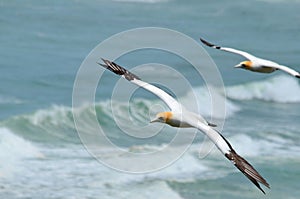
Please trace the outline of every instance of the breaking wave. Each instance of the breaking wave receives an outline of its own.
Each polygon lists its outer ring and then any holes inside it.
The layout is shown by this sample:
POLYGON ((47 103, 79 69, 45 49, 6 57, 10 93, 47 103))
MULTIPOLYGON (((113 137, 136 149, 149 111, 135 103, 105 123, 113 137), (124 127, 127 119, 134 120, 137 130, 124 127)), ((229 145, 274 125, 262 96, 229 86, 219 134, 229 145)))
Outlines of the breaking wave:
POLYGON ((259 100, 276 102, 281 103, 300 103, 300 86, 298 81, 296 78, 284 75, 280 75, 260 81, 256 81, 248 83, 237 85, 231 86, 226 88, 227 93, 227 97, 231 99, 238 100, 250 100, 255 99, 259 100))
POLYGON ((19 165, 20 163, 23 159, 34 158, 41 158, 44 156, 34 144, 15 134, 9 129, 4 127, 0 127, 0 160, 1 164, 0 169, 0 177, 8 177, 20 169, 19 165))

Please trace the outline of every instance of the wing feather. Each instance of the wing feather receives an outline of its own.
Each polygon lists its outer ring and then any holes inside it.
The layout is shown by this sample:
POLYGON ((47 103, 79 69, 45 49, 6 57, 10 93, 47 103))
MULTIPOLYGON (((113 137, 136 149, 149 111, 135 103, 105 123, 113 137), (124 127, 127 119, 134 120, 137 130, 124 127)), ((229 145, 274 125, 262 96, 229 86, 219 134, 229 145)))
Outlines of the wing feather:
MULTIPOLYGON (((264 193, 266 192, 261 188, 259 183, 261 183, 267 187, 270 187, 266 180, 255 170, 253 166, 235 152, 228 141, 218 132, 212 128, 207 124, 204 123, 197 118, 192 116, 193 115, 186 111, 184 116, 187 122, 192 126, 198 129, 208 136, 210 139, 218 148, 238 169, 253 183, 264 193)), ((102 59, 105 64, 97 63, 118 75, 119 75, 131 82, 151 92, 156 95, 164 101, 169 107, 171 109, 181 108, 181 106, 174 98, 164 91, 159 88, 152 85, 143 81, 137 76, 124 68, 108 60, 102 59)))
POLYGON ((146 82, 142 81, 139 77, 132 73, 127 70, 121 66, 115 63, 105 59, 102 59, 104 63, 105 64, 98 63, 98 64, 115 73, 116 74, 121 76, 127 80, 149 91, 160 98, 160 99, 164 101, 169 108, 174 111, 174 110, 178 110, 178 111, 182 109, 182 107, 180 103, 167 93, 161 89, 146 82))
POLYGON ((264 190, 261 187, 259 183, 260 183, 264 185, 269 188, 270 188, 269 184, 267 182, 254 168, 251 164, 242 157, 236 153, 229 142, 224 136, 214 129, 198 121, 198 123, 194 120, 193 122, 192 119, 190 124, 201 131, 209 137, 209 138, 225 156, 228 159, 250 180, 255 186, 265 194, 264 190))
POLYGON ((288 73, 298 78, 300 78, 300 73, 286 66, 280 65, 277 65, 273 66, 273 67, 288 73))
POLYGON ((229 154, 224 154, 245 176, 254 184, 256 185, 258 189, 259 189, 265 194, 264 190, 261 188, 259 183, 263 184, 264 185, 269 188, 270 188, 270 186, 266 180, 259 174, 251 164, 242 157, 239 155, 232 149, 229 154))
POLYGON ((255 56, 243 51, 231 48, 218 46, 207 41, 201 38, 200 37, 201 42, 206 45, 213 48, 228 52, 240 55, 251 61, 255 60, 258 58, 256 57, 255 56))

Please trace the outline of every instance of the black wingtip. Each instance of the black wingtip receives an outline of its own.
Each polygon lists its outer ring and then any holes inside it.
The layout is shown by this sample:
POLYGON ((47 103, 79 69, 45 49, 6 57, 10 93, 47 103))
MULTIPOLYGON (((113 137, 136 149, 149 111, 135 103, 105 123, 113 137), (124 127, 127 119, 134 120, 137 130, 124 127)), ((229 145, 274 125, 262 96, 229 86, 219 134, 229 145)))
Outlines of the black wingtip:
POLYGON ((124 77, 124 78, 130 81, 134 80, 135 79, 141 80, 140 79, 140 78, 127 70, 121 66, 115 63, 110 61, 103 58, 101 58, 104 63, 104 64, 98 62, 96 62, 100 65, 118 75, 120 75, 124 77))
POLYGON ((105 65, 98 62, 96 62, 100 65, 105 67, 106 65, 106 68, 110 67, 108 66, 114 63, 106 59, 102 58, 101 59, 105 64, 105 65))
POLYGON ((113 68, 110 66, 114 63, 112 62, 111 62, 108 60, 101 58, 101 59, 104 63, 104 64, 97 61, 96 63, 101 66, 115 73, 115 71, 111 69, 113 68))
MULTIPOLYGON (((104 67, 105 68, 109 67, 105 64, 101 63, 97 61, 96 63, 99 65, 104 67)), ((104 59, 102 58, 101 59, 104 63, 104 59)))
POLYGON ((300 79, 300 75, 295 75, 295 77, 300 79))
POLYGON ((208 46, 213 48, 220 49, 221 47, 213 44, 207 41, 202 38, 200 38, 200 41, 204 44, 208 46))
POLYGON ((200 41, 204 44, 210 47, 216 46, 211 43, 207 41, 202 38, 200 38, 200 41))
POLYGON ((256 171, 252 165, 243 158, 237 154, 234 150, 230 151, 231 152, 225 155, 241 172, 263 193, 266 194, 264 190, 261 187, 259 183, 260 183, 267 187, 268 188, 270 188, 270 186, 266 180, 256 171))
POLYGON ((96 63, 99 65, 104 66, 102 67, 108 68, 109 63, 108 65, 109 62, 110 61, 103 58, 100 59, 106 64, 104 64, 102 63, 97 61, 96 63))

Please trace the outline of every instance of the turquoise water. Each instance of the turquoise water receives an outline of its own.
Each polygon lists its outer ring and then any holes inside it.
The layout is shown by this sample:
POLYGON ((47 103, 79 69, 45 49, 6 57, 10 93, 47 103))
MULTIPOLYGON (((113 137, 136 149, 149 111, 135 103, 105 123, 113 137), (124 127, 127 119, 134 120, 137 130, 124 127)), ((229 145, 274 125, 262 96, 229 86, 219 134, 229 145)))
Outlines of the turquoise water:
MULTIPOLYGON (((279 71, 272 74, 259 74, 232 68, 243 59, 238 56, 205 48, 214 60, 220 71, 225 85, 227 100, 226 107, 227 115, 222 134, 228 138, 235 149, 255 166, 271 185, 265 197, 215 149, 205 158, 198 158, 199 147, 203 139, 202 133, 198 135, 195 142, 178 161, 168 167, 153 173, 133 174, 123 173, 109 168, 99 162, 89 154, 81 143, 74 124, 72 112, 72 94, 74 81, 79 68, 83 60, 96 45, 114 34, 130 29, 150 26, 168 28, 184 33, 198 42, 200 36, 218 44, 239 48, 292 67, 299 71, 300 35, 300 2, 274 0, 226 1, 191 0, 187 1, 171 0, 92 0, 87 2, 78 0, 46 1, 27 0, 23 2, 13 1, 0 1, 0 64, 1 68, 0 103, 0 198, 188 198, 280 198, 298 198, 300 193, 299 189, 300 169, 300 84, 298 80, 279 71)), ((114 122, 109 104, 110 92, 119 77, 106 72, 97 91, 95 108, 99 123, 110 132, 108 136, 113 143, 125 149, 130 149, 134 146, 139 146, 141 150, 160 148, 174 137, 172 128, 166 128, 166 133, 157 135, 150 139, 137 139, 124 135, 114 122)), ((182 71, 191 82, 203 106, 200 111, 204 117, 210 118, 209 101, 203 83, 197 79, 189 68, 182 70, 186 63, 170 54, 149 50, 126 55, 117 62, 128 67, 151 62, 163 63, 182 71)), ((143 126, 149 123, 148 113, 151 104, 159 103, 157 99, 140 90, 130 104, 134 124, 143 126)), ((93 106, 87 103, 74 111, 80 111, 82 120, 88 125, 92 114, 93 106)), ((117 102, 116 108, 121 120, 125 118, 127 103, 117 102)), ((178 97, 188 105, 190 93, 183 93, 178 97)), ((114 151, 109 151, 109 155, 115 156, 114 151)), ((133 124, 127 122, 128 128, 133 124)))

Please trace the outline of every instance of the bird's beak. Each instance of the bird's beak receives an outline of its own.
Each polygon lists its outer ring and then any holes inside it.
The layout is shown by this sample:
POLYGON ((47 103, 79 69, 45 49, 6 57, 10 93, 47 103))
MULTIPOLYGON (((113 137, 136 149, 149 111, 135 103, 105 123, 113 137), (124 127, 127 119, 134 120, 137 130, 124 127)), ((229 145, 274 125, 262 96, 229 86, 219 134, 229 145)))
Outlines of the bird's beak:
POLYGON ((157 122, 161 121, 157 118, 154 118, 154 119, 149 122, 151 123, 157 122))
POLYGON ((157 119, 154 119, 149 122, 151 123, 157 122, 157 119))
POLYGON ((240 64, 233 66, 236 68, 241 68, 243 66, 240 64))

